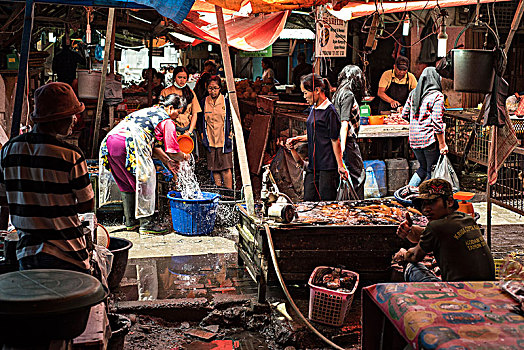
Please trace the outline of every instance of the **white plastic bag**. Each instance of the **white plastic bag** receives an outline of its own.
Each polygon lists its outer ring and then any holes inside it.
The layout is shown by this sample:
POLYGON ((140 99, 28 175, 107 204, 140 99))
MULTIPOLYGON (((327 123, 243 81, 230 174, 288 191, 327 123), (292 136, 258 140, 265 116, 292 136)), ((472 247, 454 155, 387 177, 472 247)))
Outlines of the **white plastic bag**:
POLYGON ((366 178, 364 186, 364 197, 365 199, 372 198, 380 198, 380 192, 378 182, 375 176, 375 174, 373 169, 371 166, 366 168, 366 178))
POLYGON ((449 159, 446 155, 440 155, 439 159, 432 174, 431 178, 436 178, 443 179, 449 182, 452 186, 454 192, 460 191, 460 186, 459 182, 458 177, 449 159))

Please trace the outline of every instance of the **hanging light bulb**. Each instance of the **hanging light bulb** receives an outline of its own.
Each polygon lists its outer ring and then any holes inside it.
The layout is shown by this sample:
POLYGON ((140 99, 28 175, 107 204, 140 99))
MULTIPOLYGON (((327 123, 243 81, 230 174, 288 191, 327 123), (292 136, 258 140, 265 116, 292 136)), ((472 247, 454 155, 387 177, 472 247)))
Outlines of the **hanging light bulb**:
POLYGON ((90 24, 91 10, 90 8, 86 8, 87 14, 87 19, 86 36, 86 42, 87 44, 91 44, 91 28, 90 24))
POLYGON ((438 39, 437 56, 438 57, 445 57, 447 53, 447 44, 448 36, 446 32, 446 26, 444 22, 444 20, 437 38, 438 39))
POLYGON ((410 19, 409 14, 406 14, 406 16, 403 23, 403 30, 402 32, 403 36, 407 36, 409 35, 410 25, 410 19))

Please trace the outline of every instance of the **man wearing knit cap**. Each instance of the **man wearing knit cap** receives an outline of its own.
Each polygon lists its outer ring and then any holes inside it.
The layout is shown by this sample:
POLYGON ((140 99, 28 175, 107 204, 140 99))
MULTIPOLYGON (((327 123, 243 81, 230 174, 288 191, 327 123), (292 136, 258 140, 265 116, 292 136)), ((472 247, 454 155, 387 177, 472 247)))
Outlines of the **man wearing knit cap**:
POLYGON ((385 71, 382 75, 378 87, 378 97, 380 97, 379 109, 379 113, 397 109, 399 107, 403 107, 408 97, 410 91, 416 88, 417 84, 417 81, 414 75, 408 71, 409 67, 409 59, 403 56, 397 56, 393 69, 385 71))
POLYGON ((34 128, 32 132, 14 137, 2 148, 0 156, 0 190, 7 193, 11 221, 18 233, 17 255, 20 269, 55 268, 89 273, 90 267, 86 241, 78 214, 91 211, 94 204, 94 195, 89 179, 86 162, 82 152, 79 148, 58 140, 56 135, 68 135, 71 131, 76 114, 82 112, 85 107, 76 97, 71 87, 64 83, 50 83, 37 89, 34 96, 35 108, 32 117, 34 128))

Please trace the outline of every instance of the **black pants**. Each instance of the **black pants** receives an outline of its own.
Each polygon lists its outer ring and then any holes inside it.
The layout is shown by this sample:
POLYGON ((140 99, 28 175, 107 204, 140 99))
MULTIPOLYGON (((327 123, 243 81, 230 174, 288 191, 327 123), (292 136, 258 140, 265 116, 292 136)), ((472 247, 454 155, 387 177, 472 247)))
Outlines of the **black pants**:
POLYGON ((348 169, 351 181, 356 194, 358 198, 353 199, 364 199, 364 185, 366 176, 362 158, 360 150, 357 141, 354 137, 348 137, 346 143, 345 150, 343 150, 343 159, 345 164, 348 169))
POLYGON ((432 168, 438 161, 440 154, 438 144, 439 143, 435 142, 427 147, 419 149, 413 149, 416 158, 419 162, 420 166, 416 172, 419 177, 423 181, 430 178, 431 174, 432 168))
POLYGON ((339 183, 339 175, 337 170, 316 171, 315 174, 311 170, 307 169, 304 184, 304 201, 332 201, 336 200, 337 191, 339 183))

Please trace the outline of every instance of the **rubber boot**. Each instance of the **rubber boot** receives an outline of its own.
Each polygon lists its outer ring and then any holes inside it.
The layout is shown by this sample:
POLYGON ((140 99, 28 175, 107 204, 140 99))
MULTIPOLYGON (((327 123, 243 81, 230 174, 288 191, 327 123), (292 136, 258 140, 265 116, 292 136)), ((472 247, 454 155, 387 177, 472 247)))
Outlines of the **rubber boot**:
POLYGON ((415 172, 409 182, 408 185, 413 187, 417 187, 421 184, 422 180, 416 172, 415 172))
POLYGON ((145 218, 140 218, 140 224, 139 233, 154 234, 164 234, 168 232, 167 228, 163 227, 159 224, 155 223, 154 219, 153 221, 154 216, 150 216, 145 218))
POLYGON ((131 231, 135 231, 139 226, 139 221, 135 217, 135 192, 121 192, 125 221, 126 230, 131 231))

